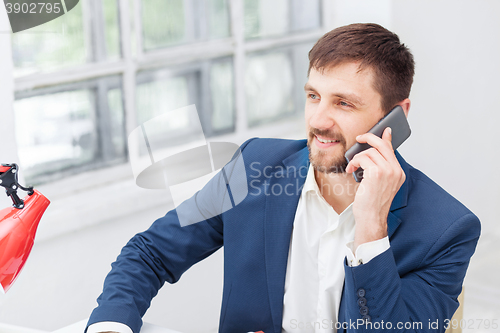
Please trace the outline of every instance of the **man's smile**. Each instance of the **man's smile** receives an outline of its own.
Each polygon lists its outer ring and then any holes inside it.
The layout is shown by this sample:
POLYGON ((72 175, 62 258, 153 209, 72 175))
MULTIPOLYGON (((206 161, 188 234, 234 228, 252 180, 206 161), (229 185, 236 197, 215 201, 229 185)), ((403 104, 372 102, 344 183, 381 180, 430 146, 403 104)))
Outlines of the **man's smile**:
POLYGON ((336 140, 323 137, 316 135, 314 135, 315 139, 316 140, 314 140, 317 147, 322 148, 328 148, 337 145, 339 142, 339 140, 336 140))

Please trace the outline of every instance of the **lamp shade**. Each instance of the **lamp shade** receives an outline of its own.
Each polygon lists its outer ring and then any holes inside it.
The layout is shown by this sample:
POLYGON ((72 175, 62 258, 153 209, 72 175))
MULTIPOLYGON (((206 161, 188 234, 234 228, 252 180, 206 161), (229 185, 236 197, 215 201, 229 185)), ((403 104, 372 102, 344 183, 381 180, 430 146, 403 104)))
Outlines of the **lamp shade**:
POLYGON ((0 286, 1 284, 0 292, 7 292, 20 273, 32 249, 37 228, 43 214, 50 203, 48 199, 35 189, 33 194, 29 195, 24 198, 24 208, 20 209, 11 207, 0 210, 0 286))

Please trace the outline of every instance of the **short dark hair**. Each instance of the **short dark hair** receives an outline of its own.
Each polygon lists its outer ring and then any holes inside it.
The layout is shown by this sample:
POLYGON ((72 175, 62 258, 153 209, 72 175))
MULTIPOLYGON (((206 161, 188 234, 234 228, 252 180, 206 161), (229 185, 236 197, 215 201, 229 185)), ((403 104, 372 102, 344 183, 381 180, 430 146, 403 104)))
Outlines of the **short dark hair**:
POLYGON ((337 28, 327 33, 318 40, 309 53, 309 65, 308 76, 311 68, 322 71, 347 62, 360 62, 359 71, 370 67, 374 72, 374 89, 382 96, 381 109, 388 113, 396 104, 409 96, 413 80, 415 63, 410 50, 400 42, 399 37, 394 33, 377 24, 369 23, 367 24, 353 24, 337 28))

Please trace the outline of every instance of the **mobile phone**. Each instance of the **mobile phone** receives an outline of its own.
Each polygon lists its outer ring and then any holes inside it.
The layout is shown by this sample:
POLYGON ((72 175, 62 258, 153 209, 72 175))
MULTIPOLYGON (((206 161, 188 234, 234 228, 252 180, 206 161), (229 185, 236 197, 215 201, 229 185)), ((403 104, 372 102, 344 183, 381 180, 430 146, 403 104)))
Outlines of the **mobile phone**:
MULTIPOLYGON (((392 131, 392 144, 394 151, 410 136, 411 132, 407 119, 401 106, 398 105, 394 108, 376 124, 367 133, 372 133, 381 138, 383 133, 387 127, 391 127, 392 131)), ((354 145, 345 153, 345 157, 348 163, 350 162, 355 155, 372 147, 367 143, 359 143, 359 142, 354 145)), ((356 182, 360 182, 363 178, 363 168, 358 168, 353 174, 356 182)))

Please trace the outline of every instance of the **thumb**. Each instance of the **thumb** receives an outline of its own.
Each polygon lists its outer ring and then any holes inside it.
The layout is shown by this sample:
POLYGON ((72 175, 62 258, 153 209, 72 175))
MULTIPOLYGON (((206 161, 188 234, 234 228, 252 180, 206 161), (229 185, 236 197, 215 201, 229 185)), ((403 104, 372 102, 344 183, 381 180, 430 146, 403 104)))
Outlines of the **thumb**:
POLYGON ((382 137, 382 138, 384 141, 388 141, 391 145, 392 147, 392 131, 391 127, 387 127, 384 131, 382 137))
POLYGON ((391 127, 387 127, 384 131, 382 137, 383 140, 387 140, 391 142, 392 142, 392 131, 391 127))

